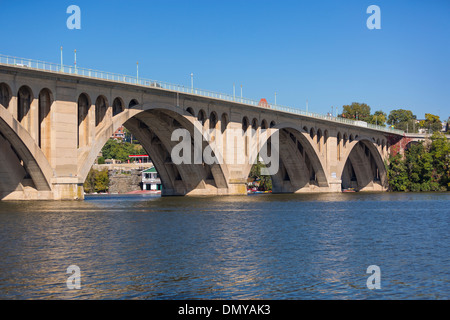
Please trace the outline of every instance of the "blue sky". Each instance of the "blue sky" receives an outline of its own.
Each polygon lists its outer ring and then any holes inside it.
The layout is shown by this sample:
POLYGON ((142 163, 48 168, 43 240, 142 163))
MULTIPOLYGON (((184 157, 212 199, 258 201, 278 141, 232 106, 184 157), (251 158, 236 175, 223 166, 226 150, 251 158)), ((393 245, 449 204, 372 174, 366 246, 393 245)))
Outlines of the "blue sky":
POLYGON ((407 0, 286 1, 246 0, 209 1, 197 0, 171 1, 8 1, 0 0, 0 27, 2 34, 1 54, 60 63, 60 46, 64 47, 64 64, 73 64, 73 50, 77 49, 77 65, 83 67, 132 75, 136 74, 136 61, 139 61, 139 73, 141 77, 190 86, 190 72, 194 73, 195 87, 232 94, 234 82, 237 90, 242 83, 245 97, 257 100, 264 98, 273 103, 276 91, 278 104, 304 109, 308 99, 310 111, 323 113, 330 112, 332 106, 342 112, 342 106, 354 102, 364 102, 371 106, 372 111, 381 110, 387 113, 394 109, 410 109, 421 119, 425 113, 437 114, 445 121, 450 115, 450 0, 421 1, 407 0), (81 30, 70 30, 66 28, 67 7, 74 4, 81 8, 81 30), (366 27, 367 7, 374 4, 381 8, 381 30, 370 30, 366 27))

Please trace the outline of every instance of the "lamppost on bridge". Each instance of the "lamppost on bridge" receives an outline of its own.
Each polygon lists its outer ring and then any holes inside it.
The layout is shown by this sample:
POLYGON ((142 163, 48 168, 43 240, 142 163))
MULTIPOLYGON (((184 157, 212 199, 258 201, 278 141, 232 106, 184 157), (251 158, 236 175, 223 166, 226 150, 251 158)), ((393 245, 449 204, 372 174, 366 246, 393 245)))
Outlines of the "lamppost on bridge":
POLYGON ((235 101, 235 83, 233 83, 233 101, 235 101))
POLYGON ((139 64, 138 60, 136 64, 137 66, 137 78, 136 76, 137 80, 137 84, 139 80, 139 64))
POLYGON ((61 70, 59 71, 63 72, 63 46, 60 47, 61 53, 61 70))
POLYGON ((243 101, 243 90, 242 92, 243 88, 242 90, 243 86, 241 83, 240 87, 241 91, 240 94, 241 92, 241 104, 243 101))
POLYGON ((274 104, 276 107, 277 103, 277 92, 275 92, 275 100, 274 104))
POLYGON ((191 92, 194 93, 194 78, 193 80, 194 75, 195 74, 191 73, 191 92))
POLYGON ((76 52, 76 48, 74 51, 74 62, 75 70, 75 74, 77 74, 77 63, 76 52))

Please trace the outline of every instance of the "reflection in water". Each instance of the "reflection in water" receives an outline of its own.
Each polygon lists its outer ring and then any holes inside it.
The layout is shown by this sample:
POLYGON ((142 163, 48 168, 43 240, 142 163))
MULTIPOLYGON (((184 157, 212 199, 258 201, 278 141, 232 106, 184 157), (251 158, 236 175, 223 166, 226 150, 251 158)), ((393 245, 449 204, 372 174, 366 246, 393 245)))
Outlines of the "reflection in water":
POLYGON ((278 195, 254 195, 246 197, 215 197, 163 198, 150 196, 95 196, 80 202, 0 202, 0 298, 7 299, 280 299, 375 299, 385 298, 444 299, 449 298, 449 219, 448 204, 450 194, 363 194, 278 195), (382 291, 366 289, 367 267, 374 264, 380 266, 382 274, 382 291), (67 290, 68 265, 78 265, 81 270, 81 290, 67 290))

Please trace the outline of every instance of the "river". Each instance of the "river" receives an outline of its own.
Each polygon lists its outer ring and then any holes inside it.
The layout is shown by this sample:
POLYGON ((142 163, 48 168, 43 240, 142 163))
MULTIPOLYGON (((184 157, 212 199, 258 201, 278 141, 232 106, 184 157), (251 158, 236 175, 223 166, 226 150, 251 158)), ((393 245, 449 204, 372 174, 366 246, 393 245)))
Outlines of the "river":
POLYGON ((88 196, 85 201, 65 202, 0 202, 0 299, 7 299, 287 299, 450 299, 450 193, 349 193, 344 194, 278 195, 252 195, 240 197, 166 197, 143 195, 88 196), (72 265, 79 266, 81 290, 69 290, 67 268, 72 265), (367 267, 378 265, 380 289, 369 290, 367 286, 367 267))

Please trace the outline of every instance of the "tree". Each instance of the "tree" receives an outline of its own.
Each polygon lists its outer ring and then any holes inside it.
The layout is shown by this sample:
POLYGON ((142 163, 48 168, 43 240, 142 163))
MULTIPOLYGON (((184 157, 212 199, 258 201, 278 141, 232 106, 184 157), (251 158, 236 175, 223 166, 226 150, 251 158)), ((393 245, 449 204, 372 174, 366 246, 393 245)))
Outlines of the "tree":
POLYGON ((101 171, 95 170, 91 168, 89 172, 85 182, 83 186, 86 193, 102 192, 106 192, 109 188, 109 176, 107 168, 101 171))
POLYGON ((388 181, 391 191, 408 191, 408 182, 409 182, 406 164, 402 158, 401 154, 398 154, 390 158, 389 164, 387 170, 388 181))
POLYGON ((91 193, 95 192, 95 182, 96 170, 91 169, 88 174, 83 186, 86 193, 91 193))
POLYGON ((434 169, 434 179, 439 182, 442 187, 447 187, 450 191, 450 143, 444 134, 439 132, 435 132, 431 138, 432 142, 430 148, 430 152, 432 156, 433 162, 432 164, 434 169))
POLYGON ((104 192, 108 191, 109 187, 109 179, 108 170, 104 169, 106 170, 99 171, 97 172, 95 182, 95 188, 97 192, 104 192))
POLYGON ((345 105, 343 106, 343 110, 342 117, 349 119, 358 120, 369 122, 371 119, 370 108, 371 107, 364 103, 360 103, 354 102, 350 105, 345 105))
POLYGON ((381 111, 376 111, 370 118, 367 122, 371 124, 375 124, 376 125, 385 127, 386 126, 386 122, 387 116, 384 112, 380 110, 381 111))
POLYGON ((400 123, 406 122, 412 119, 416 119, 416 115, 413 115, 412 111, 408 110, 400 109, 396 109, 398 110, 392 110, 389 115, 387 123, 394 126, 400 123))
POLYGON ((418 127, 415 123, 417 117, 410 110, 398 109, 396 110, 392 110, 389 115, 387 122, 387 124, 393 126, 397 129, 406 131, 411 132, 416 132, 418 128, 416 127, 418 127))
POLYGON ((425 120, 420 121, 420 127, 428 130, 432 132, 438 132, 442 131, 442 124, 439 116, 434 115, 432 114, 426 113, 425 116, 425 120))

